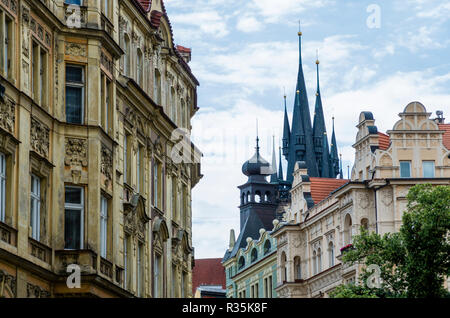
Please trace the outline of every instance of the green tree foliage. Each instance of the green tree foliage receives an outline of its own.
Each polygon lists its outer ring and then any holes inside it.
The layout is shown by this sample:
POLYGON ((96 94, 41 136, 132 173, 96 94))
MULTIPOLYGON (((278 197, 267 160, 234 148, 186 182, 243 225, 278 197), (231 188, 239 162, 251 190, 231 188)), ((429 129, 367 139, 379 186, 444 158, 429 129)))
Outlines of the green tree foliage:
POLYGON ((361 285, 341 285, 330 297, 341 298, 368 297, 409 297, 413 298, 434 297, 448 297, 449 293, 443 287, 445 276, 450 274, 450 186, 434 186, 428 185, 417 185, 411 188, 407 196, 408 201, 407 210, 403 216, 403 223, 399 233, 388 233, 382 236, 375 233, 369 233, 362 228, 361 233, 353 238, 353 249, 346 251, 343 256, 343 262, 364 264, 360 278, 361 285), (377 281, 374 270, 370 267, 371 263, 378 266, 381 280, 377 281))

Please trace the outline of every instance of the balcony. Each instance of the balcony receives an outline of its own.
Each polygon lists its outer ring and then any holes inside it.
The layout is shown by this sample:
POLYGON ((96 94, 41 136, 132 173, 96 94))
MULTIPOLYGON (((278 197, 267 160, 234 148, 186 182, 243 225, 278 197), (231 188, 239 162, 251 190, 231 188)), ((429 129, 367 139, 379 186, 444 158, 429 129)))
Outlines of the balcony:
POLYGON ((82 275, 83 274, 97 274, 97 254, 90 250, 59 250, 55 252, 55 268, 57 273, 65 275, 67 274, 67 267, 72 264, 80 265, 82 275))
POLYGON ((29 238, 28 243, 29 249, 29 253, 33 256, 41 260, 46 263, 50 264, 51 262, 51 256, 52 252, 51 248, 50 248, 43 244, 31 238, 29 238))
POLYGON ((100 260, 100 273, 106 276, 110 279, 114 278, 113 277, 113 264, 107 260, 101 257, 100 260))
POLYGON ((2 222, 0 222, 0 240, 8 244, 13 246, 17 246, 17 230, 6 224, 2 222))

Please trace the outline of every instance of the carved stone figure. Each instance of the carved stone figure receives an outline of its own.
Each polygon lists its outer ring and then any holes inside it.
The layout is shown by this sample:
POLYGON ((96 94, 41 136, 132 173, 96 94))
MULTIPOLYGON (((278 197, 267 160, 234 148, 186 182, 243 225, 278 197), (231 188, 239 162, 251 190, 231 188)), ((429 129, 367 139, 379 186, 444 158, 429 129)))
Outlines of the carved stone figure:
POLYGON ((31 140, 30 139, 31 148, 40 155, 44 157, 48 158, 49 154, 49 128, 45 125, 39 121, 32 117, 31 120, 31 130, 30 134, 31 140))
POLYGON ((65 164, 68 166, 78 166, 87 167, 88 163, 87 158, 87 140, 78 138, 66 138, 65 149, 65 164))

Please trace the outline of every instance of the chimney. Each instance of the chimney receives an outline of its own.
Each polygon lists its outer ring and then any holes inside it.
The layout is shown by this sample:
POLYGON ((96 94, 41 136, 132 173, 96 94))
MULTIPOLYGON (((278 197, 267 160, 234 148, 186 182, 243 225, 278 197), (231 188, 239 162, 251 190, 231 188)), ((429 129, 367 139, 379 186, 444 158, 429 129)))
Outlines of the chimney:
POLYGON ((180 54, 186 63, 189 63, 191 60, 191 49, 178 45, 176 47, 177 50, 180 54))

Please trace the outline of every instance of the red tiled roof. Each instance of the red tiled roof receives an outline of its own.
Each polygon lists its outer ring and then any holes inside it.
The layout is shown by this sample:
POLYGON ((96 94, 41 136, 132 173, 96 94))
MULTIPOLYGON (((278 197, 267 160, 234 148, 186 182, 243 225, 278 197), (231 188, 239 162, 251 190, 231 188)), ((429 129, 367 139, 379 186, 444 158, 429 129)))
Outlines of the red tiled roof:
POLYGON ((450 149, 450 123, 446 124, 438 124, 439 130, 442 130, 446 132, 443 135, 443 145, 448 149, 450 149))
POLYGON ((387 150, 389 148, 390 142, 390 137, 384 133, 378 132, 379 138, 379 149, 383 150, 387 150))
POLYGON ((225 274, 225 270, 221 263, 222 259, 220 258, 212 258, 208 259, 195 259, 195 265, 193 269, 192 280, 192 289, 193 295, 197 288, 202 285, 221 285, 225 290, 226 279, 225 274))
POLYGON ((349 180, 345 179, 338 179, 324 178, 310 177, 311 185, 311 195, 315 205, 330 195, 330 193, 340 187, 349 182, 349 180))
POLYGON ((143 9, 148 12, 151 6, 151 0, 138 0, 143 9))
POLYGON ((184 47, 180 45, 177 45, 176 48, 179 52, 184 53, 191 53, 191 49, 189 48, 184 47))
POLYGON ((161 18, 163 15, 163 13, 156 10, 153 10, 151 13, 150 21, 153 27, 158 28, 159 28, 161 22, 161 18))

